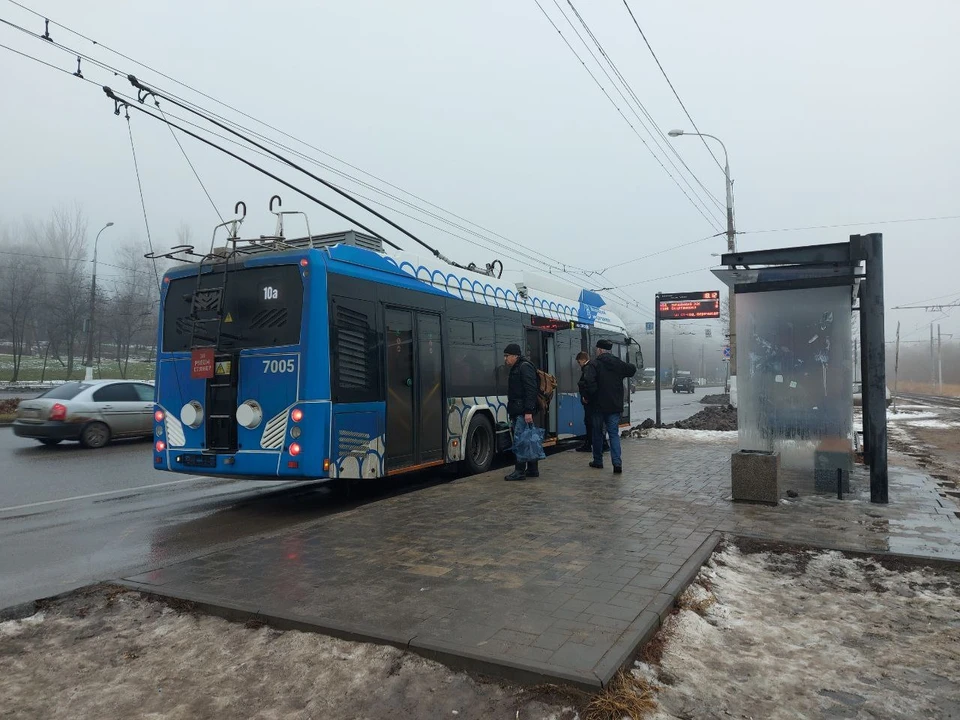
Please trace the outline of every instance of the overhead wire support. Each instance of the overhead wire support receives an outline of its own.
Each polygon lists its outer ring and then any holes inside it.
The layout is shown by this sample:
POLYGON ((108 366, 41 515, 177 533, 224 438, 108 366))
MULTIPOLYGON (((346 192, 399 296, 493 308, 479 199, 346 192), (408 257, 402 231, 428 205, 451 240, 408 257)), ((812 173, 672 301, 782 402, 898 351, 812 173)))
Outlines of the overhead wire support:
POLYGON ((289 182, 260 167, 254 163, 209 140, 174 123, 150 112, 138 105, 136 100, 117 94, 107 86, 103 86, 103 91, 115 104, 115 114, 119 114, 119 107, 132 108, 156 120, 168 124, 181 132, 210 146, 215 148, 300 194, 358 227, 370 233, 388 245, 398 250, 403 249, 388 240, 372 229, 289 182))

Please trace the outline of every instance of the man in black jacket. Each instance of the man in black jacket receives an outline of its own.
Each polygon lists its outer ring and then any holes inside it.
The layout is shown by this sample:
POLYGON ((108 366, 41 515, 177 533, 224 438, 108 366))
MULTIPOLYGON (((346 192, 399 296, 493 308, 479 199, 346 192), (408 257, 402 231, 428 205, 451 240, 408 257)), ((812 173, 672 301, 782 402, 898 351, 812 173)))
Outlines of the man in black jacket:
MULTIPOLYGON (((576 448, 576 452, 592 452, 593 446, 592 440, 594 432, 594 410, 588 397, 586 375, 587 367, 591 362, 589 355, 585 352, 581 351, 576 355, 576 360, 581 369, 581 376, 578 382, 578 388, 580 397, 584 410, 584 417, 585 431, 584 440, 582 444, 576 448)), ((604 436, 602 449, 604 453, 609 450, 609 446, 604 436)))
MULTIPOLYGON (((537 401, 539 385, 536 369, 532 363, 522 355, 522 350, 518 344, 512 343, 504 348, 504 360, 510 371, 508 378, 508 400, 507 409, 514 432, 523 425, 519 422, 533 424, 533 415, 537 410, 537 401)), ((523 480, 527 477, 539 477, 538 461, 516 462, 514 472, 503 478, 508 481, 516 481, 523 480)))
POLYGON ((603 469, 602 452, 603 431, 608 432, 614 473, 622 473, 622 460, 619 428, 624 398, 623 380, 635 375, 636 367, 632 364, 624 362, 610 352, 613 346, 609 340, 602 339, 597 341, 596 347, 597 357, 586 366, 585 381, 588 400, 594 409, 593 460, 589 467, 603 469))

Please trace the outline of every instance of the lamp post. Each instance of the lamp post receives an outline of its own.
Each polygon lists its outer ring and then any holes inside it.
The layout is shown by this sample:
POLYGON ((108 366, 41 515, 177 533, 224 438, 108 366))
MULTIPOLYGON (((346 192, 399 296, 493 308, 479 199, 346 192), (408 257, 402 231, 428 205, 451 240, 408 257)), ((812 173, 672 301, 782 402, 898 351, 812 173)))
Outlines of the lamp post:
POLYGON ((98 233, 95 240, 93 259, 93 266, 91 286, 90 303, 87 331, 86 365, 85 372, 85 380, 89 381, 93 379, 93 329, 95 314, 96 284, 96 270, 98 241, 101 233, 108 228, 115 224, 109 221, 98 233))
MULTIPOLYGON (((723 142, 716 136, 704 133, 691 133, 683 130, 675 129, 668 132, 669 137, 690 136, 695 136, 712 139, 718 142, 723 150, 725 159, 724 167, 726 195, 727 237, 727 250, 730 254, 736 251, 736 233, 734 223, 732 181, 727 150, 723 142)), ((730 345, 730 360, 729 364, 731 379, 736 377, 736 322, 735 293, 731 286, 728 296, 729 312, 729 326, 728 330, 730 345)), ((730 381, 735 384, 735 378, 730 381)))

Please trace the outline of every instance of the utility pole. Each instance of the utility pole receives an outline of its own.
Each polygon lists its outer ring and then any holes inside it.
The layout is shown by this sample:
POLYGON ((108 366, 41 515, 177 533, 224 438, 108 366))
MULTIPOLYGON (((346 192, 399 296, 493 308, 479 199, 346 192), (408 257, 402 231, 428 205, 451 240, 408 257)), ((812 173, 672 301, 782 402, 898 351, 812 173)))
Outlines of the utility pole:
POLYGON ((938 394, 943 395, 942 376, 942 368, 941 345, 941 333, 940 324, 938 324, 937 329, 937 376, 938 394))
POLYGON ((101 233, 108 228, 113 226, 114 222, 108 222, 98 233, 95 239, 93 258, 93 265, 91 286, 89 316, 87 327, 87 340, 86 357, 85 380, 89 381, 93 379, 93 340, 96 296, 96 271, 98 242, 101 233))
POLYGON ((933 325, 931 321, 930 328, 930 348, 931 370, 931 385, 935 384, 937 379, 936 372, 936 362, 934 349, 933 325))
MULTIPOLYGON (((894 389, 893 397, 894 409, 895 413, 897 411, 896 402, 897 404, 898 380, 899 354, 900 340, 900 322, 898 321, 896 334, 895 357, 894 389)), ((864 391, 861 387, 861 393, 864 391)))
MULTIPOLYGON (((672 137, 687 136, 699 136, 703 138, 710 138, 718 142, 723 150, 725 159, 724 166, 726 197, 726 219, 727 253, 736 253, 736 233, 734 221, 733 200, 733 182, 731 177, 728 153, 724 143, 716 136, 704 133, 692 133, 681 130, 675 129, 668 132, 668 136, 672 137)), ((736 299, 734 288, 730 287, 728 292, 729 326, 728 332, 730 348, 729 373, 732 394, 735 384, 737 355, 736 350, 736 299)))

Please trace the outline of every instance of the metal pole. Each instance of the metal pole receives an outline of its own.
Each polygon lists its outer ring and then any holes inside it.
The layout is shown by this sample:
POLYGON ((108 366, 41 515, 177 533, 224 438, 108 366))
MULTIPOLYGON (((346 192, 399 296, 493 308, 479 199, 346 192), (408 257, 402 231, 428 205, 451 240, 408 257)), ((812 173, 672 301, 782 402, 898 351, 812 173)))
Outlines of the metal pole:
POLYGON ((96 273, 98 242, 99 238, 103 231, 112 226, 114 222, 109 222, 96 234, 93 257, 93 264, 90 299, 90 303, 87 332, 86 364, 85 373, 85 380, 89 381, 93 379, 93 336, 95 312, 96 288, 96 273))
POLYGON ((655 299, 655 413, 656 427, 662 426, 661 415, 661 348, 660 293, 657 293, 655 299))
POLYGON ((864 408, 865 417, 869 413, 868 446, 871 454, 870 475, 871 503, 888 503, 888 464, 887 459, 886 384, 884 324, 883 249, 882 234, 874 233, 866 236, 854 236, 854 241, 859 246, 860 254, 865 260, 866 286, 861 302, 861 312, 865 317, 864 332, 861 337, 862 350, 867 359, 868 374, 863 378, 864 408))
POLYGON ((900 322, 898 322, 896 334, 895 357, 895 365, 894 388, 893 397, 894 411, 897 412, 897 396, 899 357, 900 333, 900 322))
POLYGON ((937 329, 937 376, 938 394, 943 395, 942 372, 941 341, 941 331, 939 323, 937 329))
POLYGON ((933 325, 931 321, 930 328, 930 348, 931 370, 931 385, 936 384, 936 362, 934 349, 933 325))
POLYGON ((865 464, 869 466, 873 465, 870 426, 872 418, 869 409, 871 399, 867 391, 867 384, 870 374, 866 349, 866 340, 869 334, 866 307, 866 284, 860 283, 859 303, 860 351, 857 360, 860 366, 861 390, 861 411, 863 427, 863 455, 865 464))

